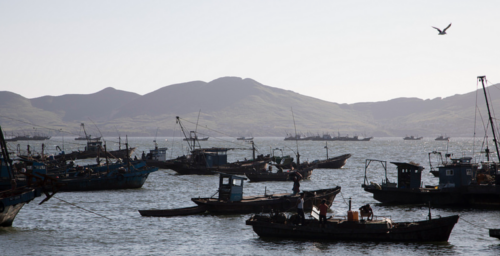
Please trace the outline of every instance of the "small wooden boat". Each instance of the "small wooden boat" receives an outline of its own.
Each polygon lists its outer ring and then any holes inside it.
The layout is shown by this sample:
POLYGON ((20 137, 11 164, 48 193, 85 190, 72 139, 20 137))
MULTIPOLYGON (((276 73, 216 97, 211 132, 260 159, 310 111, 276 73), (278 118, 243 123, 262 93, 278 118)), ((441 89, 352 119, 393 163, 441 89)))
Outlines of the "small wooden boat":
POLYGON ((404 242, 447 242, 454 226, 458 221, 459 217, 458 215, 422 221, 398 222, 394 222, 387 218, 360 221, 355 219, 343 218, 342 219, 334 218, 328 219, 324 227, 320 225, 318 220, 314 219, 310 219, 305 221, 304 225, 298 225, 294 223, 292 218, 287 218, 283 213, 270 216, 262 215, 256 215, 249 218, 245 224, 252 226, 254 232, 261 237, 283 238, 294 239, 306 239, 335 241, 342 240, 375 241, 404 242))
POLYGON ((339 169, 343 167, 351 156, 351 154, 345 154, 343 155, 338 156, 331 158, 329 158, 325 160, 317 160, 311 163, 313 163, 317 165, 317 169, 339 169))
POLYGON ((424 138, 422 137, 414 137, 413 135, 411 136, 407 136, 402 139, 404 140, 420 140, 424 138))
MULTIPOLYGON (((298 200, 300 196, 299 194, 294 195, 286 193, 278 194, 267 194, 256 196, 247 196, 243 197, 243 181, 247 178, 224 174, 220 174, 219 189, 218 191, 219 197, 217 198, 212 197, 208 198, 192 198, 191 200, 199 206, 205 206, 208 212, 216 214, 242 214, 249 213, 294 211, 298 200)), ((341 187, 307 191, 303 191, 305 197, 304 210, 311 210, 313 205, 318 205, 324 198, 328 205, 331 206, 337 194, 340 193, 341 187)))
POLYGON ((141 215, 141 216, 148 217, 170 217, 188 215, 200 214, 206 212, 206 208, 205 208, 201 206, 193 206, 195 207, 179 208, 175 209, 157 210, 138 210, 141 215))
POLYGON ((307 164, 303 166, 293 170, 286 170, 280 169, 276 172, 272 172, 272 169, 267 170, 263 169, 262 171, 252 171, 244 174, 248 179, 253 182, 274 181, 292 181, 295 176, 297 172, 301 174, 303 179, 309 179, 312 174, 312 172, 316 167, 316 165, 307 164))
MULTIPOLYGON (((213 197, 207 198, 192 198, 191 200, 199 206, 195 207, 183 208, 178 209, 158 210, 138 210, 143 215, 160 217, 180 215, 198 214, 202 212, 207 211, 212 214, 239 214, 269 212, 277 212, 294 211, 300 194, 295 195, 287 194, 267 194, 256 196, 247 196, 243 197, 243 182, 247 178, 226 174, 220 174, 218 194, 217 198, 213 197)), ((311 210, 313 205, 317 205, 324 199, 330 208, 337 194, 340 193, 341 187, 308 191, 303 191, 304 195, 304 210, 311 210)))

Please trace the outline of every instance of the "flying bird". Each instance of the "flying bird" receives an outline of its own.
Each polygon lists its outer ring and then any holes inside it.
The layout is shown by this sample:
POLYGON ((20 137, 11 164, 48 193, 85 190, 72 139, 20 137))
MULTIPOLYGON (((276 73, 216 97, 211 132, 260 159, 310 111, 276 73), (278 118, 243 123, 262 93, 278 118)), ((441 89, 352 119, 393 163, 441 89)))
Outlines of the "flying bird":
POLYGON ((446 29, 447 31, 448 27, 449 29, 452 24, 451 23, 443 30, 438 29, 440 28, 432 27, 440 32, 439 33, 438 35, 445 35, 446 33, 446 29))

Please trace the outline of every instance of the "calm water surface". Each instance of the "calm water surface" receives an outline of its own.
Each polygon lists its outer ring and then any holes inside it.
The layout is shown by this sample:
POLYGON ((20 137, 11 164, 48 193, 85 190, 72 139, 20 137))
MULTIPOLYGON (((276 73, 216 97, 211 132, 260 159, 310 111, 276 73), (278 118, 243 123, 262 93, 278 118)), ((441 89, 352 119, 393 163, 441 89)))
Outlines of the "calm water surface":
MULTIPOLYGON (((1 255, 324 255, 357 255, 361 254, 382 255, 500 255, 500 240, 488 237, 488 228, 500 228, 500 211, 468 209, 432 209, 433 216, 460 214, 461 218, 455 227, 448 242, 442 243, 405 243, 337 242, 298 240, 260 239, 245 222, 251 215, 234 215, 222 216, 202 215, 167 218, 142 218, 137 209, 161 209, 194 206, 189 198, 211 196, 217 191, 218 176, 181 176, 170 170, 160 170, 151 174, 142 189, 110 191, 58 193, 56 197, 111 219, 101 217, 54 198, 40 206, 41 197, 24 206, 11 228, 0 228, 0 241, 1 255)), ((473 152, 473 140, 469 138, 452 138, 450 142, 435 141, 430 138, 419 141, 404 141, 400 138, 376 138, 368 142, 332 142, 328 143, 330 156, 349 153, 353 155, 342 170, 314 170, 311 180, 301 182, 304 190, 341 186, 342 192, 335 200, 330 214, 345 215, 348 207, 345 201, 352 197, 354 210, 370 202, 376 215, 391 216, 394 221, 425 220, 429 209, 423 206, 381 206, 360 187, 363 182, 365 159, 374 159, 390 161, 411 161, 424 165, 423 182, 427 185, 437 184, 437 180, 429 173, 428 152, 435 150, 452 152, 456 157, 480 152, 480 142, 475 143, 476 147, 473 152)), ((297 143, 277 138, 256 138, 255 142, 260 154, 268 154, 274 150, 274 154, 293 154, 297 149, 297 143)), ((273 192, 291 192, 292 182, 245 183, 245 195, 258 195, 273 192)), ((326 158, 325 142, 298 142, 302 161, 326 158)), ((173 138, 157 138, 159 146, 169 148, 169 156, 173 158, 186 151, 186 143, 173 138)), ((211 138, 206 142, 202 142, 202 147, 224 146, 238 148, 248 148, 249 144, 230 138, 211 138)), ((139 157, 142 152, 154 147, 152 138, 129 138, 130 145, 137 148, 135 154, 139 157)), ((383 169, 376 165, 369 167, 369 180, 380 183, 383 177, 383 169)), ((229 161, 251 158, 251 150, 238 150, 229 151, 229 161)), ((57 145, 61 146, 63 138, 54 138, 44 142, 48 151, 54 152, 57 145)), ((71 138, 64 138, 65 151, 85 147, 71 138)), ((107 138, 108 148, 118 149, 117 138, 107 138)), ((388 164, 389 179, 395 181, 396 173, 394 165, 388 164)), ((41 142, 29 142, 37 150, 41 150, 41 142)), ((21 150, 26 147, 26 142, 19 142, 21 150)), ((8 144, 12 150, 16 150, 16 144, 8 144)))

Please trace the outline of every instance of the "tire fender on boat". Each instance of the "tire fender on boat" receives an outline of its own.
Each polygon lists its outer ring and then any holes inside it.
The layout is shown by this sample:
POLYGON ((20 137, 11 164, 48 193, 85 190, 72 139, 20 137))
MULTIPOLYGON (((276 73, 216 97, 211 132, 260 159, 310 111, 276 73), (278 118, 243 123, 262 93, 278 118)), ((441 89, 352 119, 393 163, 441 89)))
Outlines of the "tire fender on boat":
POLYGON ((119 181, 123 181, 125 177, 124 176, 123 174, 119 174, 117 177, 118 182, 119 181))
POLYGON ((3 212, 5 209, 3 202, 0 201, 0 212, 3 212))

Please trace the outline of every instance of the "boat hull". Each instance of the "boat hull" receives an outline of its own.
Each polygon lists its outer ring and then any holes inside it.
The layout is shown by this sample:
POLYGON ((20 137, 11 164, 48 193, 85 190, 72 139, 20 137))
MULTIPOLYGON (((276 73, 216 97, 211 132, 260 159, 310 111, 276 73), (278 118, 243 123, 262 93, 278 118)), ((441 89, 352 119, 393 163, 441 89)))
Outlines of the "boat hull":
POLYGON ((136 171, 129 173, 118 174, 109 176, 103 176, 99 177, 98 175, 89 177, 75 178, 67 178, 59 179, 58 182, 61 186, 58 190, 67 192, 80 191, 112 190, 123 189, 134 189, 141 188, 147 179, 150 173, 159 170, 155 167, 149 167, 148 169, 140 171, 136 171))
POLYGON ((329 220, 325 227, 320 227, 318 220, 307 220, 304 225, 293 225, 290 223, 275 223, 267 221, 258 220, 253 217, 246 221, 246 225, 251 225, 255 233, 262 237, 284 238, 295 239, 307 239, 337 241, 342 240, 375 241, 406 242, 439 242, 448 241, 449 237, 454 226, 458 221, 459 216, 452 216, 424 221, 407 223, 396 223, 392 225, 385 223, 357 222, 343 221, 345 222, 334 223, 329 220))
MULTIPOLYGON (((215 214, 241 214, 267 212, 280 212, 295 211, 299 195, 283 194, 276 195, 269 195, 250 197, 244 197, 241 201, 231 202, 215 199, 217 198, 192 198, 191 200, 200 206, 204 206, 208 212, 215 214)), ((302 191, 305 195, 304 211, 310 211, 313 205, 319 205, 324 198, 330 208, 336 196, 340 191, 341 187, 334 187, 336 188, 308 191, 302 191)))
POLYGON ((100 157, 101 158, 118 158, 125 159, 129 158, 131 154, 135 151, 136 148, 130 148, 129 150, 125 149, 112 151, 103 152, 105 151, 75 151, 68 154, 62 154, 54 156, 56 160, 62 160, 60 159, 71 160, 84 159, 100 157))
POLYGON ((240 175, 244 175, 249 172, 256 170, 261 170, 266 168, 267 161, 260 161, 252 163, 244 164, 232 163, 227 165, 214 167, 194 166, 180 162, 175 163, 168 169, 171 169, 182 175, 211 175, 221 173, 240 175))
POLYGON ((321 160, 317 162, 315 162, 317 165, 317 169, 339 169, 343 167, 351 156, 351 154, 346 154, 332 158, 327 159, 325 160, 321 160))
POLYGON ((148 217, 168 217, 181 216, 199 214, 206 212, 206 208, 199 206, 193 206, 195 207, 179 208, 175 209, 155 210, 138 210, 141 215, 141 216, 148 217))
POLYGON ((464 207, 485 208, 500 209, 500 193, 494 185, 486 186, 477 185, 458 188, 430 189, 421 189, 385 188, 379 189, 372 185, 368 186, 364 186, 364 190, 373 194, 373 198, 382 203, 387 204, 426 204, 430 202, 434 206, 447 206, 464 207))
POLYGON ((18 189, 17 191, 7 190, 1 192, 0 203, 0 226, 5 227, 11 226, 15 218, 25 203, 27 203, 34 199, 35 197, 40 196, 40 191, 33 189, 18 189))
POLYGON ((272 173, 267 171, 257 172, 253 171, 248 173, 245 173, 245 176, 252 182, 276 181, 292 181, 295 176, 295 173, 298 172, 302 175, 302 179, 309 179, 312 174, 312 172, 314 169, 312 166, 311 168, 307 168, 302 170, 289 172, 280 172, 272 173))

